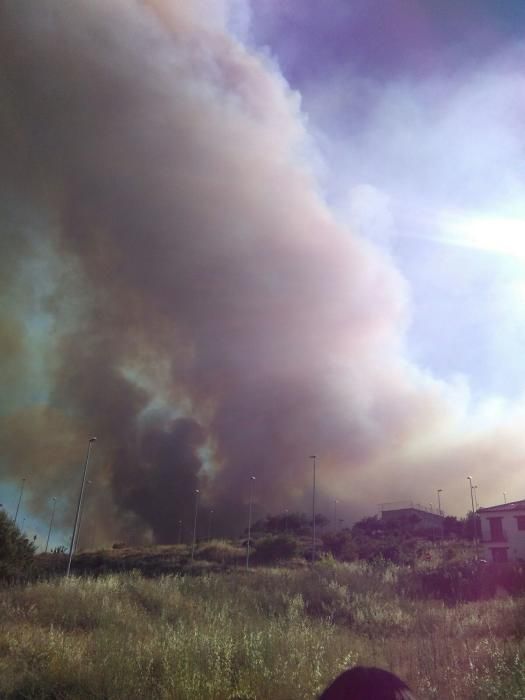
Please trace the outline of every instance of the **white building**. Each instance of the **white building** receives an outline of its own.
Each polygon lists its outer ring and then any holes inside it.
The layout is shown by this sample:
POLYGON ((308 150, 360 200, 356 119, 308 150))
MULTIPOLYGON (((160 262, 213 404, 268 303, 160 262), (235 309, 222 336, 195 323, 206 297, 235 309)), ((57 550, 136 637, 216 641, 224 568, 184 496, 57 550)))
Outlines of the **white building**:
POLYGON ((479 509, 478 514, 480 518, 481 530, 481 539, 487 561, 501 563, 508 561, 521 559, 525 561, 525 500, 479 509))

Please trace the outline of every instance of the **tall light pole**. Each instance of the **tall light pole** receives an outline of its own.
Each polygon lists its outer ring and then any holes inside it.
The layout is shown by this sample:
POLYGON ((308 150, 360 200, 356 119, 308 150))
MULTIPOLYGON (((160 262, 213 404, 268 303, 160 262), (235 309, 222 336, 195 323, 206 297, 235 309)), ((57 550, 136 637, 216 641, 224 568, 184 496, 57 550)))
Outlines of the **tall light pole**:
POLYGON ((248 572, 249 566, 250 551, 251 537, 251 526, 252 514, 253 492, 253 487, 256 477, 252 475, 250 478, 249 508, 248 529, 247 551, 246 560, 246 569, 248 572))
POLYGON ((191 554, 191 563, 193 566, 194 559, 194 555, 196 540, 197 528, 198 506, 199 495, 200 493, 199 489, 195 489, 194 493, 195 497, 194 523, 193 534, 191 554))
POLYGON ((475 485, 473 487, 474 498, 476 510, 476 514, 478 512, 479 506, 477 496, 477 491, 478 487, 479 486, 475 485))
POLYGON ((45 553, 47 553, 53 524, 55 512, 56 504, 56 497, 52 498, 53 503, 52 512, 49 527, 46 543, 45 548, 45 553))
POLYGON ((438 513, 441 517, 442 514, 441 505, 440 495, 443 491, 443 489, 437 489, 438 507, 438 513))
POLYGON ((25 478, 22 478, 20 492, 16 510, 15 515, 14 524, 16 525, 18 515, 20 506, 21 504, 23 494, 26 480, 25 478))
POLYGON ((503 492, 504 504, 508 503, 507 502, 507 496, 506 492, 503 492))
MULTIPOLYGON (((76 536, 74 546, 74 551, 77 551, 78 547, 82 521, 85 510, 85 498, 80 511, 79 517, 76 536)), ((86 484, 86 488, 92 484, 92 480, 87 480, 86 484)))
POLYGON ((214 511, 213 509, 210 509, 209 513, 208 526, 208 541, 211 541, 212 522, 214 511))
POLYGON ((79 496, 71 541, 67 567, 66 576, 69 578, 72 559, 74 552, 77 531, 82 504, 85 486, 91 448, 94 442, 96 442, 96 437, 89 438, 85 461, 84 465, 83 474, 79 496))
POLYGON ((334 532, 338 531, 337 530, 337 508, 338 500, 336 499, 334 499, 334 516, 333 520, 334 524, 334 532))
POLYGON ((311 455, 310 458, 313 463, 313 481, 312 504, 312 566, 315 560, 315 548, 316 528, 315 515, 316 517, 315 508, 316 484, 316 455, 311 455))
POLYGON ((475 546, 476 558, 479 558, 478 544, 477 531, 477 512, 475 508, 474 501, 474 489, 472 481, 472 476, 467 476, 468 481, 469 479, 471 500, 473 519, 473 530, 474 540, 475 546))

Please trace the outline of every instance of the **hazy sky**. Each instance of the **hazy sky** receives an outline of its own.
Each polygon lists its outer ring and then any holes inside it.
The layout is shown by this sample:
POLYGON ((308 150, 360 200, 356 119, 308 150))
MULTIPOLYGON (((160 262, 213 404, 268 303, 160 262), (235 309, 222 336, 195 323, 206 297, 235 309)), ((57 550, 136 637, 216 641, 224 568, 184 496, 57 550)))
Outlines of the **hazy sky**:
POLYGON ((467 474, 474 475, 482 505, 525 496, 525 385, 522 360, 525 335, 525 188, 523 118, 525 114, 525 8, 521 2, 395 0, 150 0, 69 0, 0 0, 0 245, 0 371, 4 379, 0 405, 0 474, 10 510, 22 475, 28 478, 27 512, 46 518, 52 494, 59 498, 59 523, 68 525, 87 436, 96 433, 89 541, 173 539, 179 517, 188 517, 194 488, 201 488, 204 508, 215 508, 217 528, 237 532, 244 516, 250 474, 256 474, 258 512, 305 507, 309 500, 311 453, 318 454, 320 501, 328 513, 336 496, 347 519, 375 512, 379 502, 405 500, 434 503, 440 487, 447 510, 463 515, 468 507, 467 474))

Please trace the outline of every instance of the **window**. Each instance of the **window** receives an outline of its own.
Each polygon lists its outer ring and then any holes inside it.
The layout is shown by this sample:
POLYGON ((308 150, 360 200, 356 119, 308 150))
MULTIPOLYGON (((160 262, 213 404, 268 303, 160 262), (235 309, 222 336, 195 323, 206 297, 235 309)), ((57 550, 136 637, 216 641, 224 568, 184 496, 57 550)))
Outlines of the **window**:
POLYGON ((504 563, 508 561, 508 555, 507 548, 491 548, 492 555, 492 559, 494 563, 504 563))
POLYGON ((516 516, 517 525, 517 529, 520 530, 525 530, 525 516, 516 516))
POLYGON ((489 518, 490 534, 490 540, 494 542, 505 541, 505 538, 502 525, 502 517, 495 517, 493 518, 489 518))

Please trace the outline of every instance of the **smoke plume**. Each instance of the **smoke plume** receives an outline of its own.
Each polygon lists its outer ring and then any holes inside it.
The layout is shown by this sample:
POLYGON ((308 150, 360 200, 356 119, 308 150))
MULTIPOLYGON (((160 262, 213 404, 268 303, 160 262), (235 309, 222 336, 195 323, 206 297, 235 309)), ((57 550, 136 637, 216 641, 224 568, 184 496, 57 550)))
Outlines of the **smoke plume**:
MULTIPOLYGON (((408 360, 402 337, 411 317, 407 286, 387 256, 336 223, 319 190, 310 162, 311 147, 299 100, 266 55, 244 46, 228 29, 228 3, 189 3, 184 0, 68 0, 2 0, 0 7, 0 92, 1 268, 0 365, 7 386, 0 405, 0 467, 5 481, 31 475, 32 508, 41 513, 53 493, 75 494, 87 437, 97 435, 92 465, 92 507, 97 538, 174 541, 179 517, 189 522, 194 489, 201 489, 202 503, 214 508, 218 530, 242 524, 250 474, 257 475, 256 499, 262 511, 302 506, 311 478, 308 455, 318 454, 322 498, 344 497, 359 515, 381 500, 418 496, 458 476, 482 455, 509 468, 525 451, 516 416, 502 425, 485 414, 467 420, 468 391, 461 383, 449 386, 427 375, 408 360), (506 457, 496 449, 503 434, 515 447, 506 457)), ((64 510, 63 524, 71 520, 71 509, 64 510)))

